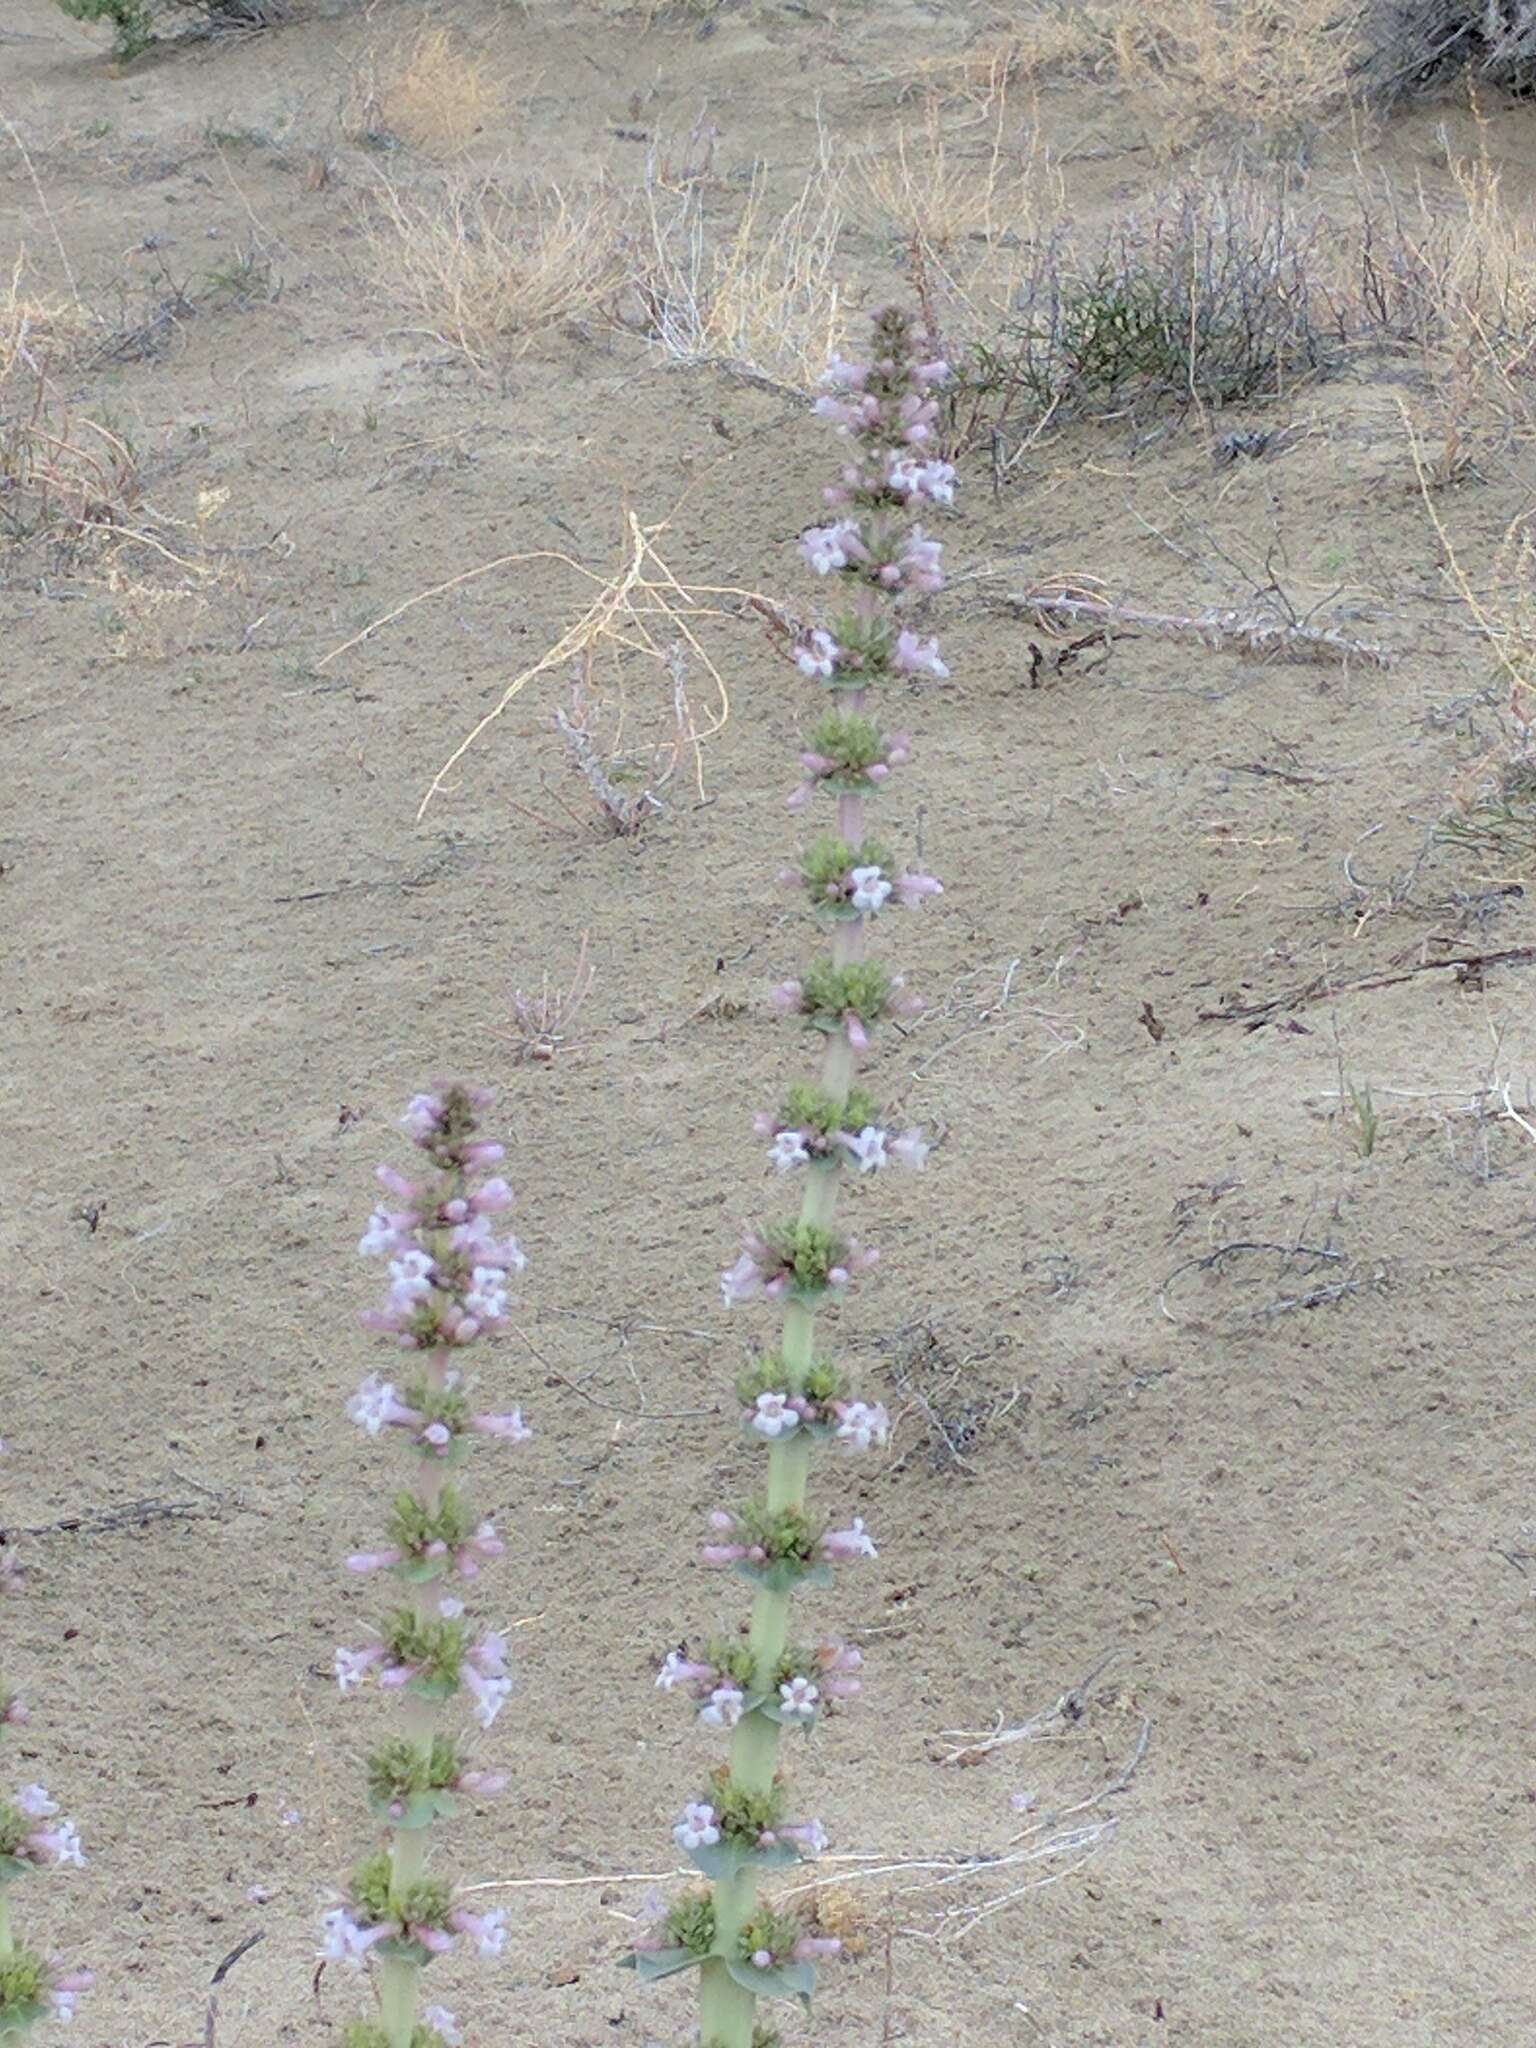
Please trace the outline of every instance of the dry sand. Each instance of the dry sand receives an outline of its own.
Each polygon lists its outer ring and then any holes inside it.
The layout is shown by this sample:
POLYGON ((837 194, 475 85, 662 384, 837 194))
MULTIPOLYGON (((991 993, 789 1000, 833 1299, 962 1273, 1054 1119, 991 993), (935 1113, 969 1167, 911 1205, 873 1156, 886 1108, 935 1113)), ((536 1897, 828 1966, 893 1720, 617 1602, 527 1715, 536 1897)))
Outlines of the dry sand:
MULTIPOLYGON (((337 137, 337 107, 416 10, 382 5, 110 75, 100 38, 37 0, 11 0, 0 28, 2 99, 33 168, 0 136, 1 238, 59 283, 57 237, 88 304, 140 319, 177 284, 199 302, 149 357, 61 371, 74 401, 135 441, 154 512, 221 572, 203 585, 139 548, 62 563, 33 548, 5 560, 3 872, 7 1527, 21 1530, 31 1589, 5 1609, 7 1662, 36 1703, 20 1754, 82 1820, 91 1868, 28 1891, 27 1922, 99 1973, 75 2033, 90 2048, 201 2042, 211 1973, 256 1934, 220 1989, 216 2048, 323 2042, 357 2004, 334 1967, 311 1989, 316 1911, 365 1835, 353 1769, 376 1704, 339 1702, 327 1666, 373 1599, 335 1567, 373 1529, 375 1465, 339 1408, 374 1356, 354 1323, 369 1281, 351 1249, 404 1095, 451 1068, 500 1085, 531 1272, 494 1380, 526 1404, 538 1441, 478 1469, 514 1546, 495 1591, 522 1658, 523 1689, 487 1744, 526 1788, 460 1830, 452 1855, 487 1880, 669 1871, 669 1822, 714 1752, 649 1681, 661 1649, 736 1609, 692 1559, 704 1512, 743 1483, 726 1388, 750 1329, 719 1312, 713 1277, 766 1193, 747 1121, 794 1056, 763 995, 804 943, 773 882, 792 835, 778 803, 807 694, 753 625, 722 617, 707 632, 734 699, 703 774, 636 843, 589 826, 548 721, 563 682, 526 691, 416 821, 433 770, 590 594, 558 565, 506 569, 423 606, 320 671, 318 658, 397 601, 502 553, 556 548, 606 575, 633 506, 683 577, 808 601, 794 546, 831 451, 801 407, 713 371, 678 372, 598 322, 550 336, 488 384, 372 292, 353 211, 379 156, 337 137), (596 980, 572 1043, 545 1065, 513 1059, 508 989, 569 968, 586 931, 596 980), (255 238, 282 291, 207 295, 207 273, 255 238)), ((1111 1840, 967 1932, 934 1921, 1067 1866, 930 1888, 855 1887, 865 1952, 828 1972, 809 2040, 1046 2048, 1510 2048, 1536 2037, 1528 1903, 1533 1873, 1531 1361, 1536 1159, 1528 1129, 1469 1103, 1532 1070, 1531 967, 1419 973, 1313 1004, 1286 999, 1327 967, 1340 981, 1536 938, 1527 897, 1487 894, 1442 852, 1393 900, 1453 779, 1488 737, 1488 656, 1445 580, 1397 414, 1415 366, 1381 361, 1221 423, 1297 429, 1268 460, 1214 468, 1197 422, 1046 435, 996 494, 977 458, 945 540, 959 579, 935 608, 954 679, 899 705, 918 746, 881 822, 903 848, 918 829, 948 894, 894 934, 931 1013, 881 1060, 880 1082, 945 1138, 926 1176, 856 1194, 885 1265, 841 1320, 846 1344, 901 1421, 893 1454, 826 1474, 883 1547, 816 1607, 867 1645, 867 1699, 793 1760, 839 1851, 938 1857, 995 1854, 1020 1829, 1015 1790, 1051 1811, 1111 1783, 1151 1725, 1111 1840), (1028 687, 1028 631, 997 598, 1030 576, 1091 574, 1165 609, 1232 602, 1271 552, 1292 598, 1402 652, 1392 671, 1262 662, 1132 638, 1028 687), (940 1731, 1020 1724, 1086 1680, 1079 1716, 959 1769, 940 1731), (1382 1125, 1368 1157, 1338 1105, 1339 1076, 1372 1087, 1382 1125), (1203 1013, 1277 998, 1262 1029, 1203 1013)), ((512 86, 476 148, 537 172, 638 174, 644 151, 615 128, 683 129, 708 105, 727 197, 761 156, 778 204, 814 157, 817 115, 864 144, 892 120, 887 58, 917 34, 957 45, 960 10, 752 8, 648 31, 581 9, 445 9, 512 86)), ((682 2041, 686 1993, 641 1991, 615 1968, 641 1884, 508 1891, 514 1935, 501 1965, 445 1969, 441 1994, 488 2044, 682 2041)), ((1036 110, 1084 210, 1108 219, 1157 175, 1123 135, 1108 87, 1065 81, 1036 110)), ((1374 148, 1404 191, 1475 137, 1457 109, 1407 115, 1374 148)), ((1443 501, 1460 543, 1482 563, 1529 488, 1506 466, 1443 501)), ((1520 199, 1536 161, 1529 109, 1485 107, 1488 145, 1520 199)), ((889 283, 877 237, 851 233, 845 282, 855 309, 889 283)), ((1336 133, 1314 161, 1315 190, 1349 171, 1336 133)))

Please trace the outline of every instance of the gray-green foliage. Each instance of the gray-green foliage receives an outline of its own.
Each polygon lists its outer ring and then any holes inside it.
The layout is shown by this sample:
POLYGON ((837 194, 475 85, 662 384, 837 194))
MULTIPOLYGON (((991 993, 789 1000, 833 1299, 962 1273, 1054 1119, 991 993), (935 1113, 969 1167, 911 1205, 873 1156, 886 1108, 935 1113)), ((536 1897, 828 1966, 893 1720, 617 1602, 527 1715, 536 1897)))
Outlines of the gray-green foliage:
POLYGON ((113 29, 112 55, 125 63, 142 54, 165 28, 181 25, 208 30, 223 28, 257 28, 271 25, 279 18, 285 0, 56 0, 62 11, 76 20, 107 25, 113 29))

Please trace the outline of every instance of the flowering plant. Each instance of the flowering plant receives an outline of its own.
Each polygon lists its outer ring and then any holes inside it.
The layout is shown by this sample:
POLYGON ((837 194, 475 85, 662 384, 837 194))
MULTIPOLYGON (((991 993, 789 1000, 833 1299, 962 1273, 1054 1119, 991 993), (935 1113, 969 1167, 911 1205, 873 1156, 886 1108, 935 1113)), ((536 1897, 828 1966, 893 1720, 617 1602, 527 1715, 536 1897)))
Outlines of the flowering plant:
POLYGON ((760 1873, 819 1854, 826 1840, 819 1820, 790 1817, 778 1752, 785 1730, 809 1730, 858 1694, 861 1653, 834 1639, 808 1646, 791 1637, 790 1606, 797 1589, 829 1584, 835 1566, 877 1554, 861 1518, 830 1528, 806 1506, 811 1450, 819 1440, 857 1451, 885 1443, 890 1425, 883 1406, 857 1398, 816 1344, 818 1314, 875 1265, 878 1254, 841 1234, 833 1220, 842 1174, 924 1164, 929 1148, 919 1129, 893 1130, 855 1071, 881 1024, 922 1008, 866 949, 873 920, 942 893, 934 877, 900 867, 865 831, 864 806, 911 753, 907 736, 888 732, 866 710, 867 693, 884 678, 948 674, 935 645, 901 622, 904 606, 941 588, 940 546, 911 515, 952 502, 956 473, 929 453, 945 364, 921 359, 907 314, 894 308, 876 316, 870 362, 833 362, 816 409, 845 439, 847 458, 826 499, 837 516, 801 538, 810 568, 838 582, 842 600, 824 624, 802 630, 792 649, 800 670, 835 693, 799 755, 804 777, 787 801, 797 811, 822 794, 836 803, 835 830, 817 834, 782 879, 806 898, 827 939, 827 954, 773 991, 774 1006, 816 1032, 822 1050, 817 1080, 795 1084, 754 1122, 774 1169, 806 1176, 798 1214, 748 1229, 740 1256, 720 1278, 725 1305, 773 1300, 784 1310, 780 1342, 737 1379, 742 1433, 767 1463, 763 1488, 740 1507, 714 1511, 701 1560, 747 1578, 755 1592, 748 1633, 670 1652, 655 1683, 690 1700, 702 1725, 730 1733, 730 1757, 684 1807, 673 1837, 709 1884, 646 1913, 630 1962, 646 1980, 699 1969, 702 2048, 763 2048, 777 2037, 756 2018, 760 1997, 810 1998, 817 1960, 839 1946, 758 1900, 760 1873))
POLYGON ((404 1732, 382 1743, 366 1760, 367 1805, 388 1832, 388 1844, 356 1865, 340 1900, 323 1918, 323 1955, 374 1970, 379 2019, 351 2025, 345 2048, 450 2048, 462 2038, 452 2015, 439 2006, 419 2008, 420 1974, 432 1959, 463 1941, 481 1955, 498 1955, 506 1941, 502 1913, 471 1911, 427 1866, 428 1830, 469 1800, 502 1791, 506 1775, 477 1767, 442 1718, 447 1703, 464 1694, 481 1729, 491 1727, 512 1688, 504 1635, 472 1624, 461 1595, 505 1549, 492 1520, 478 1516, 456 1476, 478 1438, 522 1442, 532 1435, 519 1412, 479 1412, 462 1363, 468 1345, 494 1336, 506 1322, 509 1276, 526 1265, 520 1246, 494 1222, 513 1200, 499 1173, 504 1148, 477 1135, 487 1096, 455 1085, 412 1099, 403 1122, 425 1160, 414 1178, 383 1165, 377 1170, 385 1201, 372 1213, 358 1250, 387 1261, 386 1300, 361 1320, 410 1358, 394 1379, 369 1374, 346 1405, 349 1418, 371 1439, 393 1431, 411 1459, 411 1478, 389 1500, 382 1542, 345 1560, 352 1573, 382 1573, 396 1581, 397 1597, 363 1647, 337 1649, 334 1667, 339 1689, 348 1694, 370 1679, 402 1699, 404 1732))

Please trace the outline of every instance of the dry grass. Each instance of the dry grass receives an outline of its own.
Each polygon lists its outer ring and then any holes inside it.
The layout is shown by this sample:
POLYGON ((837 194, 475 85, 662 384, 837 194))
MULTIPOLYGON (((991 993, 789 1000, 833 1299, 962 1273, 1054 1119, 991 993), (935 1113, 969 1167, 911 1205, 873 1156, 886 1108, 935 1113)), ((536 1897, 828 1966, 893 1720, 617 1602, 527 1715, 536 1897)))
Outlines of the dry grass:
POLYGON ((1347 103, 1362 14, 1360 0, 1157 0, 1123 0, 1112 10, 1100 9, 1116 73, 1155 147, 1176 151, 1215 137, 1257 138, 1279 147, 1302 142, 1315 121, 1347 103))
POLYGON ((675 362, 723 364, 799 392, 813 386, 842 342, 846 328, 837 248, 842 226, 841 172, 824 153, 794 199, 782 211, 769 199, 762 175, 755 178, 737 223, 716 236, 710 232, 701 191, 668 192, 652 179, 644 189, 641 246, 628 283, 639 304, 638 324, 675 362))
POLYGON ((419 328, 457 350, 483 375, 527 347, 539 333, 594 314, 617 293, 625 278, 625 205, 604 186, 577 188, 510 182, 496 176, 471 176, 412 189, 383 180, 365 223, 376 276, 419 328))
POLYGON ((342 111, 342 129, 352 140, 389 135, 435 156, 456 156, 494 124, 507 102, 506 84, 459 33, 430 21, 382 55, 370 51, 354 81, 342 111))

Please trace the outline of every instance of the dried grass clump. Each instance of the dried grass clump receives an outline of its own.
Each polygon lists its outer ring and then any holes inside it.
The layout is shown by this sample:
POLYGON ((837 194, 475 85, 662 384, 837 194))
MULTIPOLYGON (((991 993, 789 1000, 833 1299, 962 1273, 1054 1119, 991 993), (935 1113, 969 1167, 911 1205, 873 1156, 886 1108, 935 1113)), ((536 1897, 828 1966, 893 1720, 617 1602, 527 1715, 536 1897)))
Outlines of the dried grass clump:
POLYGON ((1256 138, 1279 148, 1304 141, 1318 118, 1341 107, 1348 99, 1362 8, 1359 0, 1156 0, 1120 0, 1106 26, 1115 72, 1126 88, 1154 147, 1179 150, 1215 137, 1256 138))
POLYGON ((1536 89, 1536 0, 1369 0, 1361 26, 1359 72, 1364 89, 1386 101, 1436 89, 1464 73, 1522 97, 1536 89))
POLYGON ((471 176, 413 189, 385 181, 365 225, 377 277, 423 329, 459 352, 482 374, 527 347, 539 333, 592 314, 618 292, 625 275, 625 206, 603 186, 576 188, 509 182, 497 176, 471 176))
POLYGON ((701 191, 668 192, 653 179, 646 185, 641 248, 628 282, 639 309, 635 321, 671 359, 684 364, 720 364, 800 392, 815 384, 842 343, 845 327, 838 258, 841 173, 824 157, 786 209, 771 207, 762 176, 755 177, 742 213, 733 227, 716 236, 710 232, 701 191))
POLYGON ((460 34, 430 21, 383 55, 369 52, 341 111, 343 132, 355 140, 397 139, 433 155, 452 156, 464 150, 493 123, 506 104, 506 84, 460 34))

